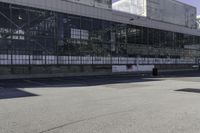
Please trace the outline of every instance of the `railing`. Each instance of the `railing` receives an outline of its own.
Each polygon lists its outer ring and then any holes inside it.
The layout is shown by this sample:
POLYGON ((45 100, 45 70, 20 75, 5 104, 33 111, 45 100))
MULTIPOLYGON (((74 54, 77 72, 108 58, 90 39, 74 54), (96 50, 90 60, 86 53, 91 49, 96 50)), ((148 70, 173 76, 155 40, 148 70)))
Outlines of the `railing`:
POLYGON ((106 57, 86 56, 65 56, 45 55, 32 55, 6 54, 0 54, 0 65, 90 65, 95 64, 93 65, 104 64, 118 65, 129 64, 140 64, 144 65, 167 64, 199 64, 200 62, 200 60, 196 59, 190 59, 192 58, 185 59, 165 58, 142 58, 122 57, 106 57))

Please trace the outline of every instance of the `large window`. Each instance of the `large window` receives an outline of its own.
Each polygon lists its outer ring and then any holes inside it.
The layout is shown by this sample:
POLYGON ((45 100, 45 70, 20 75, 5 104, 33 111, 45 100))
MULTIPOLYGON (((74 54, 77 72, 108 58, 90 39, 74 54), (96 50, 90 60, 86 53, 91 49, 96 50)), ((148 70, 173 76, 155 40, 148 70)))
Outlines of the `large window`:
MULTIPOLYGON (((0 3, 0 53, 12 53, 40 55, 57 55, 86 56, 100 56, 109 57, 113 56, 122 57, 172 57, 181 58, 186 56, 195 57, 199 56, 200 37, 191 35, 167 31, 133 25, 124 24, 92 18, 49 11, 26 7, 9 4, 0 3)), ((106 3, 111 1, 107 0, 106 3)))

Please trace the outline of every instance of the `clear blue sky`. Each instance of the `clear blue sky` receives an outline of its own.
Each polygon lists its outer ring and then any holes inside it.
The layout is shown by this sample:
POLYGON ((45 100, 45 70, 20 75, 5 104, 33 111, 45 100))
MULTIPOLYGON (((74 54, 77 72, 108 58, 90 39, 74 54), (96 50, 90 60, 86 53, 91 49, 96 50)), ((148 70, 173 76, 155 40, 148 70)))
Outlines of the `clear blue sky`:
MULTIPOLYGON (((200 0, 178 0, 178 1, 186 3, 191 5, 197 7, 198 13, 199 16, 200 14, 200 0)), ((114 2, 119 0, 112 0, 114 2)))

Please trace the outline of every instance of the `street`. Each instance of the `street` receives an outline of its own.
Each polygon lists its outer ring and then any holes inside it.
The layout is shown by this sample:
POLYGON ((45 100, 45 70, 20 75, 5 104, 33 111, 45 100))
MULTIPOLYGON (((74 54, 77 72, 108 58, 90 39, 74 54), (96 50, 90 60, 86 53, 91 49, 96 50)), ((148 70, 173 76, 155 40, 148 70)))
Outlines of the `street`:
POLYGON ((108 76, 74 77, 58 78, 36 79, 0 80, 0 133, 196 133, 200 131, 200 78, 200 74, 195 75, 170 76, 150 77, 152 76, 143 77, 121 76, 108 76))

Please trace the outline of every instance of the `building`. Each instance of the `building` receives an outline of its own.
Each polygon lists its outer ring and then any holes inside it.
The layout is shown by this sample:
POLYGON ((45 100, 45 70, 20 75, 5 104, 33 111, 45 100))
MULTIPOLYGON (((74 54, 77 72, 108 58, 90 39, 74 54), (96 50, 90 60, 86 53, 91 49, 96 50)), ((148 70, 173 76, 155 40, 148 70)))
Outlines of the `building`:
POLYGON ((74 2, 75 3, 87 5, 100 8, 111 9, 112 7, 112 0, 62 0, 60 1, 70 2, 74 2))
POLYGON ((133 14, 141 16, 147 17, 147 2, 149 1, 145 0, 121 0, 114 2, 112 5, 112 9, 124 12, 133 14))
POLYGON ((121 0, 114 3, 113 4, 113 9, 130 13, 147 17, 150 19, 166 22, 183 26, 195 29, 196 27, 196 17, 197 11, 195 7, 180 2, 175 0, 121 0))
POLYGON ((200 16, 197 16, 197 28, 200 29, 200 16))
POLYGON ((146 17, 111 10, 111 1, 105 0, 94 0, 99 4, 88 4, 88 0, 85 3, 81 0, 82 3, 72 0, 0 0, 0 74, 0 78, 4 77, 43 76, 74 75, 91 74, 109 74, 119 72, 128 72, 151 71, 154 66, 160 70, 193 69, 193 66, 199 64, 200 54, 199 48, 200 42, 200 31, 196 29, 176 24, 164 22, 146 17))

